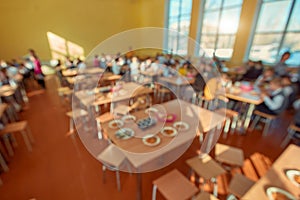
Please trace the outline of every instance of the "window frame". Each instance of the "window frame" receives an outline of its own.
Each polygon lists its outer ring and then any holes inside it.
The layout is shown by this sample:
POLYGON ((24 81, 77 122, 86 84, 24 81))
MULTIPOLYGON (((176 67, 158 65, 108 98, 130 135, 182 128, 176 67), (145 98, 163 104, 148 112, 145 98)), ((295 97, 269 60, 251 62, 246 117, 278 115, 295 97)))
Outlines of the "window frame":
MULTIPOLYGON (((205 55, 200 55, 200 48, 204 49, 201 46, 201 39, 204 34, 206 36, 215 35, 215 39, 213 51, 215 54, 218 49, 219 38, 223 36, 235 37, 234 38, 234 40, 232 50, 234 50, 234 44, 236 39, 236 35, 238 30, 234 33, 220 33, 220 24, 222 15, 224 10, 232 9, 241 7, 240 8, 240 12, 238 26, 239 26, 242 8, 244 1, 245 0, 243 0, 241 4, 233 5, 224 7, 225 1, 226 0, 222 0, 220 7, 207 10, 205 8, 206 0, 202 0, 201 3, 200 12, 198 18, 198 25, 196 41, 197 41, 199 45, 195 48, 194 55, 197 56, 203 56, 205 55), (207 11, 210 12, 218 11, 218 18, 217 29, 215 34, 209 33, 202 33, 204 22, 204 17, 207 11)), ((221 59, 225 60, 230 60, 232 56, 230 57, 225 57, 221 59)))
MULTIPOLYGON (((178 50, 180 50, 179 45, 179 43, 180 37, 184 37, 188 38, 189 36, 189 35, 190 27, 187 34, 188 35, 185 35, 179 31, 181 31, 181 29, 180 25, 182 21, 181 20, 182 16, 188 16, 188 14, 190 18, 189 24, 189 28, 191 25, 192 9, 193 4, 193 0, 191 0, 191 9, 189 14, 187 12, 182 12, 181 7, 184 2, 184 0, 179 0, 180 5, 179 6, 179 11, 177 16, 175 16, 176 18, 176 23, 178 24, 177 29, 177 30, 169 28, 169 20, 171 16, 170 15, 170 9, 171 1, 173 0, 166 0, 165 3, 165 25, 164 38, 163 45, 165 53, 175 53, 179 55, 178 50), (179 32, 179 34, 176 34, 176 47, 175 49, 171 48, 169 48, 169 30, 179 32)), ((186 49, 186 55, 188 52, 188 45, 186 49)))
MULTIPOLYGON (((280 59, 280 54, 283 48, 283 47, 285 40, 287 34, 292 33, 299 33, 300 35, 300 30, 296 31, 295 30, 289 31, 288 30, 289 24, 292 17, 297 0, 289 0, 291 3, 289 12, 287 17, 286 22, 282 31, 267 31, 269 32, 256 31, 257 27, 258 27, 258 23, 261 12, 262 7, 264 3, 268 3, 275 2, 275 0, 259 0, 258 4, 257 2, 256 14, 254 18, 254 22, 252 26, 250 36, 248 42, 247 49, 244 58, 244 62, 250 59, 250 55, 254 40, 255 36, 261 34, 259 35, 266 34, 279 34, 281 35, 279 44, 278 49, 276 53, 275 60, 273 63, 269 62, 263 62, 266 64, 272 66, 276 65, 276 63, 278 63, 280 59)), ((286 0, 276 0, 276 2, 283 1, 288 1, 286 0)))

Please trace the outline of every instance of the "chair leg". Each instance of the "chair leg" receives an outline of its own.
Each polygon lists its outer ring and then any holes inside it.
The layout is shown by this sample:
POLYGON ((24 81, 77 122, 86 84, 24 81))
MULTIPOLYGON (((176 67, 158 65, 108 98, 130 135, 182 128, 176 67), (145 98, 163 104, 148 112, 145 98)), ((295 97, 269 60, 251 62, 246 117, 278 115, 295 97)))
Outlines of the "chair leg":
POLYGON ((32 147, 28 137, 26 131, 21 131, 21 134, 26 145, 29 152, 30 151, 31 152, 32 151, 32 147))
POLYGON ((118 169, 115 171, 116 175, 117 187, 118 191, 121 191, 121 187, 120 178, 120 174, 118 169))
POLYGON ((199 140, 200 144, 202 144, 204 139, 204 134, 201 132, 199 132, 199 140))
POLYGON ((8 173, 9 169, 1 153, 0 154, 0 164, 2 168, 6 173, 7 171, 8 173))
POLYGON ((27 125, 26 130, 27 133, 30 141, 32 144, 35 142, 34 138, 31 131, 30 127, 27 125))
POLYGON ((9 134, 7 134, 3 136, 4 143, 9 155, 9 156, 13 156, 14 154, 12 147, 10 143, 10 141, 8 135, 9 134))
POLYGON ((106 168, 103 164, 102 169, 102 174, 103 172, 102 178, 102 182, 105 183, 106 181, 106 168))
POLYGON ((12 142, 13 147, 16 148, 18 146, 14 133, 10 133, 10 138, 12 142))
POLYGON ((260 119, 260 116, 256 115, 255 118, 252 123, 250 127, 250 131, 252 132, 260 119))
POLYGON ((289 128, 288 133, 283 141, 280 146, 282 148, 284 148, 290 141, 293 137, 295 133, 295 131, 290 129, 289 128))
POLYGON ((152 194, 152 200, 156 200, 157 186, 155 185, 153 185, 152 194))
POLYGON ((267 136, 269 129, 269 128, 271 124, 272 120, 268 119, 266 119, 265 128, 264 126, 263 136, 267 136))
POLYGON ((231 125, 231 134, 233 134, 234 133, 237 126, 238 118, 238 116, 234 116, 236 117, 233 117, 231 125))
POLYGON ((97 125, 98 139, 101 140, 103 139, 103 135, 101 131, 101 127, 100 122, 97 121, 96 123, 97 125))
POLYGON ((230 118, 226 118, 226 120, 224 130, 223 138, 226 139, 229 131, 231 121, 230 118))
POLYGON ((217 179, 215 178, 211 178, 211 182, 213 183, 214 187, 213 191, 213 195, 216 197, 218 197, 218 190, 217 179))

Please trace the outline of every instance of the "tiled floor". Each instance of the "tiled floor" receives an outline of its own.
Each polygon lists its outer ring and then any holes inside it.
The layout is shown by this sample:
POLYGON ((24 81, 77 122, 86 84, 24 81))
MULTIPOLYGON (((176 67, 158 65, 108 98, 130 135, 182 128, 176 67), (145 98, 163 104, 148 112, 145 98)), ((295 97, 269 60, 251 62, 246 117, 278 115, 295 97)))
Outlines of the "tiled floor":
MULTIPOLYGON (((56 80, 53 78, 48 78, 47 83, 48 89, 44 92, 37 92, 30 95, 29 109, 24 111, 20 114, 21 118, 28 120, 35 138, 35 143, 33 147, 33 152, 28 152, 20 135, 16 135, 19 145, 15 150, 15 155, 8 160, 10 171, 0 175, 4 183, 0 188, 0 200, 12 200, 19 199, 25 200, 33 198, 38 200, 69 199, 136 199, 136 189, 137 179, 135 174, 131 175, 125 173, 121 173, 121 178, 122 192, 117 191, 114 173, 109 171, 107 173, 107 182, 102 184, 102 177, 101 164, 93 157, 89 153, 82 144, 78 137, 74 140, 66 136, 69 121, 61 104, 57 95, 56 88, 56 80)), ((278 146, 286 133, 286 128, 292 118, 288 115, 284 115, 284 122, 282 118, 274 123, 270 131, 270 135, 263 138, 260 131, 255 131, 244 136, 235 134, 230 136, 225 140, 221 138, 218 142, 242 148, 246 157, 256 152, 260 152, 274 160, 278 157, 283 150, 278 146)), ((171 165, 158 171, 142 174, 143 199, 151 199, 152 185, 152 181, 163 174, 175 168, 179 169, 183 173, 187 175, 189 170, 184 161, 189 158, 195 156, 196 152, 199 147, 199 143, 197 139, 183 156, 171 165)))

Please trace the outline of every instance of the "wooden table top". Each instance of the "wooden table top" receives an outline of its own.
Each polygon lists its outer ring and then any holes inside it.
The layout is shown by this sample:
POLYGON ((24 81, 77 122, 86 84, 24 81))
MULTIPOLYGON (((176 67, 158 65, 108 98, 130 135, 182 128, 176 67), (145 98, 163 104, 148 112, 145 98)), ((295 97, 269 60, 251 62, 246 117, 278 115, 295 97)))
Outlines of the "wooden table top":
POLYGON ((244 154, 242 150, 242 149, 237 148, 226 145, 225 145, 218 143, 217 143, 215 147, 215 154, 216 160, 217 160, 224 163, 237 166, 243 166, 244 158, 244 154))
POLYGON ((252 199, 269 200, 265 192, 268 187, 277 187, 287 191, 296 197, 296 199, 300 199, 300 188, 293 184, 286 176, 285 171, 291 169, 295 169, 300 170, 300 161, 299 157, 300 151, 300 147, 292 144, 287 147, 287 148, 274 163, 267 173, 259 180, 255 184, 255 185, 241 198, 245 200, 252 199))
MULTIPOLYGON (((160 132, 161 128, 165 126, 171 126, 174 124, 167 121, 164 125, 164 122, 158 121, 156 125, 144 130, 139 129, 136 123, 126 124, 126 122, 124 127, 132 128, 135 132, 135 137, 131 138, 127 140, 121 140, 115 137, 115 132, 118 130, 112 129, 108 126, 108 122, 101 124, 104 130, 115 144, 124 150, 129 151, 126 154, 128 158, 135 167, 138 167, 146 163, 151 160, 160 156, 169 151, 187 143, 192 142, 199 128, 206 132, 212 129, 224 121, 224 116, 214 113, 210 111, 184 101, 176 99, 156 106, 159 108, 165 109, 166 113, 175 114, 177 117, 175 121, 183 121, 189 124, 189 129, 185 131, 179 131, 176 137, 171 137, 163 136, 160 132), (156 134, 160 138, 161 142, 156 146, 146 146, 142 141, 142 137, 148 134, 156 134), (147 156, 145 156, 140 153, 147 153, 147 156)), ((142 110, 131 114, 133 114, 138 120, 149 116, 142 110)))
POLYGON ((99 89, 101 88, 96 88, 93 90, 87 91, 89 90, 83 90, 76 92, 75 93, 76 97, 80 99, 81 103, 87 107, 90 106, 98 106, 106 104, 106 103, 117 102, 130 99, 130 98, 138 96, 143 95, 149 94, 153 92, 152 89, 146 87, 133 82, 129 82, 124 84, 122 89, 118 92, 99 93, 99 89))
POLYGON ((62 75, 67 77, 72 76, 76 76, 78 73, 78 69, 74 68, 76 69, 67 69, 62 71, 62 75))
POLYGON ((190 198, 198 192, 198 190, 194 184, 192 183, 181 173, 177 170, 175 169, 170 172, 153 181, 153 184, 157 186, 159 191, 161 192, 166 199, 179 200, 188 199, 190 198))
POLYGON ((205 156, 201 158, 198 156, 197 156, 186 161, 186 162, 199 176, 204 178, 204 179, 208 180, 212 178, 215 178, 220 175, 226 172, 221 166, 220 164, 219 164, 215 161, 208 155, 205 155, 205 156))
POLYGON ((230 93, 228 90, 225 94, 226 97, 231 99, 247 103, 257 105, 262 103, 263 101, 260 97, 260 96, 256 94, 252 94, 251 92, 244 92, 242 91, 238 93, 230 93))
POLYGON ((195 79, 193 78, 189 78, 182 76, 178 77, 159 77, 160 82, 161 81, 164 81, 177 86, 181 86, 188 85, 194 83, 195 79))
POLYGON ((0 96, 9 96, 15 93, 15 92, 17 88, 18 87, 13 87, 9 85, 4 85, 0 87, 0 96))

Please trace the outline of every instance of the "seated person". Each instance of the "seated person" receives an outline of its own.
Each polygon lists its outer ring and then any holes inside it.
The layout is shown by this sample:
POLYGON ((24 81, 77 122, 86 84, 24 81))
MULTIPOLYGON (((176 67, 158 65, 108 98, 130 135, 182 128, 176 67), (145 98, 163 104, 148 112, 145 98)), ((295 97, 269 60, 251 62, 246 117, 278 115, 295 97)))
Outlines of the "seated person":
POLYGON ((187 67, 188 69, 188 64, 186 63, 184 64, 183 65, 183 66, 179 68, 178 73, 183 76, 186 76, 188 71, 187 67))
POLYGON ((121 70, 121 65, 119 65, 119 58, 116 58, 112 65, 112 70, 113 74, 118 75, 120 74, 121 70))
POLYGON ((264 113, 274 115, 278 115, 280 114, 286 109, 287 105, 287 101, 284 95, 283 89, 280 78, 275 78, 270 81, 270 83, 269 88, 271 92, 270 96, 266 91, 261 91, 261 98, 263 99, 263 103, 260 104, 256 106, 256 110, 257 110, 264 113))
POLYGON ((293 103, 296 99, 297 95, 297 87, 294 85, 293 85, 289 76, 282 76, 281 79, 282 80, 283 92, 285 96, 288 100, 288 108, 291 108, 293 103))
POLYGON ((259 76, 256 80, 254 84, 255 87, 259 87, 262 86, 267 83, 271 81, 274 77, 274 70, 270 68, 268 69, 266 69, 263 73, 263 74, 259 76))
POLYGON ((249 81, 253 81, 257 79, 262 73, 263 72, 263 68, 262 61, 259 61, 256 63, 250 60, 249 60, 246 67, 247 69, 246 73, 243 75, 242 80, 249 81))
POLYGON ((227 73, 221 73, 221 86, 225 88, 226 89, 232 87, 232 81, 227 73))
POLYGON ((195 69, 191 67, 189 67, 187 71, 187 75, 186 73, 187 78, 195 78, 195 77, 197 73, 195 69))
POLYGON ((286 62, 290 57, 291 53, 287 51, 288 52, 283 53, 279 62, 280 63, 277 63, 274 67, 275 75, 278 76, 282 76, 287 74, 287 66, 286 62))
POLYGON ((294 122, 297 127, 300 127, 300 99, 296 100, 293 104, 293 106, 296 111, 296 113, 294 117, 294 122))

